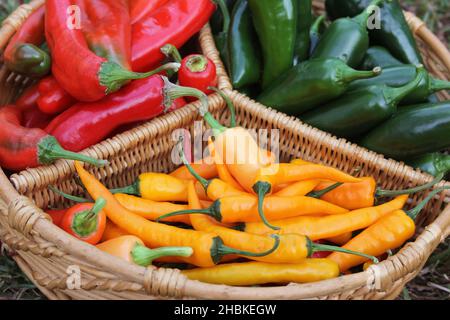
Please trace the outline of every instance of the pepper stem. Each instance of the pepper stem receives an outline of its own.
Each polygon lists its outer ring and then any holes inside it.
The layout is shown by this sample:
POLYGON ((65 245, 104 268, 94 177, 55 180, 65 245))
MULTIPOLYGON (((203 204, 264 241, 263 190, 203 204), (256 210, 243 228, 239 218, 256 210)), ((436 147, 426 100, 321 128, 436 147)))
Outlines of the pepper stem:
POLYGON ((73 152, 63 149, 56 139, 55 137, 49 135, 45 137, 39 142, 37 147, 38 151, 38 161, 42 164, 46 165, 51 164, 56 160, 60 159, 75 160, 83 162, 88 163, 95 166, 104 166, 110 163, 106 160, 100 160, 96 159, 77 153, 73 152))
POLYGON ((431 78, 431 84, 430 88, 432 92, 435 92, 443 90, 450 90, 450 82, 434 78, 431 78))
POLYGON ((125 194, 137 196, 141 196, 140 190, 140 186, 139 179, 132 184, 133 185, 126 186, 122 188, 111 189, 110 192, 113 194, 125 194))
POLYGON ((183 163, 186 167, 192 176, 202 185, 205 190, 207 190, 210 183, 211 182, 202 177, 195 171, 187 160, 185 155, 184 152, 183 142, 183 138, 181 135, 178 143, 179 151, 179 156, 183 163))
POLYGON ((310 30, 311 33, 320 34, 320 27, 325 20, 326 16, 324 15, 320 15, 314 22, 311 27, 310 30))
POLYGON ((190 257, 193 253, 193 249, 190 247, 163 247, 155 249, 150 249, 138 243, 137 242, 131 253, 132 258, 135 263, 141 266, 146 267, 152 264, 154 260, 164 257, 190 257))
POLYGON ((343 183, 339 183, 341 182, 334 184, 324 189, 323 190, 310 192, 307 196, 310 197, 314 198, 319 199, 326 194, 336 189, 342 185, 343 185, 343 183))
POLYGON ((187 59, 186 64, 187 69, 191 72, 194 73, 200 73, 205 71, 206 70, 208 65, 208 61, 206 57, 200 54, 195 54, 197 55, 193 55, 187 59))
POLYGON ((181 64, 182 60, 181 54, 180 53, 176 47, 172 44, 169 43, 169 44, 164 45, 160 50, 166 57, 171 58, 176 62, 181 64))
POLYGON ((270 193, 271 189, 271 184, 267 182, 258 181, 253 187, 254 192, 257 194, 258 200, 258 212, 261 219, 266 226, 274 230, 280 230, 280 228, 273 225, 269 223, 269 222, 265 216, 264 211, 264 199, 267 194, 270 193))
POLYGON ((199 109, 200 114, 216 133, 220 133, 226 130, 227 128, 221 125, 212 115, 208 110, 208 98, 206 94, 199 90, 194 88, 186 87, 179 86, 172 83, 166 77, 162 77, 165 83, 165 101, 164 103, 167 109, 172 105, 173 100, 182 97, 189 96, 198 98, 201 102, 201 106, 199 109))
POLYGON ((236 127, 236 112, 235 107, 233 103, 229 97, 221 90, 215 87, 210 86, 208 89, 213 91, 219 94, 226 103, 231 115, 230 124, 230 128, 232 128, 236 127))
POLYGON ((409 83, 401 87, 386 87, 383 89, 383 93, 388 104, 393 104, 397 105, 401 101, 414 90, 427 75, 427 72, 424 67, 420 64, 415 68, 417 73, 415 79, 409 83))
POLYGON ((369 71, 361 71, 348 67, 343 72, 343 81, 349 83, 356 80, 363 79, 371 78, 376 76, 380 74, 382 70, 381 67, 375 67, 373 70, 369 71))
POLYGON ((373 261, 376 265, 380 262, 379 261, 376 257, 359 252, 354 251, 339 247, 335 246, 328 245, 322 244, 318 244, 313 242, 308 238, 307 244, 309 249, 309 256, 311 256, 314 252, 323 251, 327 251, 338 252, 355 255, 363 257, 373 261))
POLYGON ((83 237, 85 237, 91 234, 96 230, 97 226, 97 217, 99 212, 104 208, 106 204, 106 200, 100 196, 96 201, 91 209, 80 212, 75 216, 72 227, 74 232, 83 237))
POLYGON ((209 208, 203 209, 195 209, 183 210, 170 213, 163 215, 156 219, 156 222, 160 222, 160 221, 171 217, 184 215, 191 214, 201 214, 209 216, 213 218, 219 222, 221 222, 222 218, 222 216, 220 212, 220 200, 218 200, 213 203, 209 208))
POLYGON ((439 173, 432 181, 426 184, 417 187, 404 190, 387 190, 377 189, 376 193, 376 197, 392 197, 420 192, 428 189, 432 187, 438 183, 444 178, 445 174, 446 173, 439 173))
POLYGON ((416 219, 419 214, 431 199, 437 194, 445 190, 450 190, 450 187, 440 187, 430 192, 428 196, 420 203, 413 209, 408 211, 407 214, 412 220, 416 220, 416 219))
POLYGON ((270 236, 275 239, 275 241, 274 246, 270 249, 264 252, 259 253, 255 253, 231 248, 222 244, 218 248, 218 252, 221 256, 233 254, 236 255, 251 257, 262 257, 267 256, 274 252, 278 249, 280 242, 280 237, 274 234, 270 236))
POLYGON ((67 199, 77 203, 88 203, 92 201, 81 197, 71 195, 64 192, 58 189, 54 186, 53 185, 49 185, 48 188, 55 193, 67 199))
POLYGON ((230 14, 227 6, 223 0, 213 0, 213 2, 217 4, 220 8, 223 18, 223 27, 222 32, 227 34, 230 26, 230 14))
POLYGON ((362 26, 367 26, 367 23, 369 18, 373 13, 373 12, 377 6, 383 2, 385 1, 383 0, 373 0, 370 4, 362 13, 357 16, 353 18, 353 20, 362 26))
POLYGON ((159 73, 163 71, 169 70, 178 71, 180 67, 180 63, 169 63, 161 66, 156 69, 146 73, 139 73, 130 71, 125 69, 118 64, 114 62, 104 62, 101 67, 99 73, 100 84, 106 88, 106 94, 114 92, 118 90, 130 80, 141 79, 149 77, 159 73))

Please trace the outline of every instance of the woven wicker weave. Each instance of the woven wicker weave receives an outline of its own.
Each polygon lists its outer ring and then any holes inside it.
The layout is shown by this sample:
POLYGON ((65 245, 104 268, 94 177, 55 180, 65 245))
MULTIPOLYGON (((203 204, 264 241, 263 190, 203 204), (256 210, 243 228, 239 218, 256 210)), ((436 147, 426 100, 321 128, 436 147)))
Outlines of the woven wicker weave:
MULTIPOLYGON (((61 160, 50 166, 28 170, 8 177, 0 169, 0 238, 14 254, 14 258, 21 268, 50 299, 151 299, 174 298, 197 299, 392 299, 397 296, 405 284, 415 276, 438 244, 450 234, 450 206, 446 209, 449 193, 436 197, 424 210, 418 222, 417 237, 394 256, 364 272, 311 284, 291 284, 287 286, 255 288, 247 288, 212 285, 188 280, 175 269, 162 269, 138 267, 104 253, 89 245, 75 239, 53 225, 46 214, 40 208, 69 204, 46 189, 50 183, 69 193, 83 194, 74 177, 73 162, 61 160), (71 290, 71 279, 67 269, 72 266, 78 267, 81 273, 81 289, 71 290)), ((396 189, 419 185, 431 180, 430 176, 421 173, 392 160, 387 159, 303 124, 298 120, 264 107, 237 93, 230 90, 229 82, 222 72, 220 83, 236 104, 238 123, 247 128, 279 129, 282 143, 280 147, 282 160, 300 156, 308 160, 326 164, 356 175, 373 175, 382 188, 396 189)), ((174 143, 171 134, 177 128, 192 128, 193 122, 200 119, 197 112, 198 104, 194 103, 180 110, 163 116, 99 144, 85 151, 89 155, 110 160, 110 167, 89 169, 109 187, 123 186, 132 182, 138 174, 147 171, 168 171, 174 168, 170 156, 174 143)), ((10 74, 2 67, 0 73, 1 104, 10 102, 27 83, 26 79, 10 74)), ((44 2, 39 0, 20 8, 0 31, 0 46, 4 46, 15 30, 28 13, 44 2)), ((215 60, 219 67, 219 73, 224 71, 213 44, 209 29, 205 28, 199 36, 204 52, 215 60)), ((209 98, 211 111, 223 121, 228 120, 229 115, 221 98, 215 95, 209 98)), ((409 205, 413 205, 425 197, 426 193, 416 195, 409 205)), ((436 65, 442 65, 441 60, 435 59, 436 65)))

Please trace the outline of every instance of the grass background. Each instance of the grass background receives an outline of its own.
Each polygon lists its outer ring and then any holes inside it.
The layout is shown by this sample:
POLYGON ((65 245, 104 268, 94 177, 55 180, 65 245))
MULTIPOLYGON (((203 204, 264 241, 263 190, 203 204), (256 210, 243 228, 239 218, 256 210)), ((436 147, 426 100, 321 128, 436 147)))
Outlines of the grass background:
MULTIPOLYGON (((447 241, 440 245, 418 277, 409 283, 399 299, 412 300, 416 300, 420 299, 425 300, 433 299, 450 300, 450 240, 447 241)), ((0 254, 0 300, 5 299, 46 299, 23 274, 12 259, 2 247, 0 254)), ((431 30, 438 35, 440 39, 448 45, 450 42, 450 0, 404 0, 400 2, 407 9, 414 12, 425 21, 431 30)), ((29 2, 29 0, 0 0, 0 22, 12 12, 17 6, 23 3, 29 2)))

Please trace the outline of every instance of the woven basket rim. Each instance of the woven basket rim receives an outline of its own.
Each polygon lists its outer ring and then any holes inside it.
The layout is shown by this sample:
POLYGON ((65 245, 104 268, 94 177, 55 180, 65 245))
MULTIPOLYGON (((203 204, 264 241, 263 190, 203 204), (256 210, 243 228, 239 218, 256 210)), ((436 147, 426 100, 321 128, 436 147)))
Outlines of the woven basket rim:
MULTIPOLYGON (((17 206, 22 206, 38 213, 38 217, 32 224, 33 230, 49 241, 73 254, 73 253, 100 267, 104 266, 106 270, 119 274, 130 281, 142 283, 149 269, 131 265, 107 254, 70 236, 49 222, 42 211, 31 203, 29 199, 20 195, 0 168, 0 197, 8 204, 10 211, 17 206)), ((301 297, 305 296, 305 292, 317 292, 316 296, 322 296, 359 287, 376 279, 377 268, 370 268, 367 271, 317 283, 295 285, 283 287, 250 288, 244 287, 231 287, 201 283, 196 281, 186 280, 184 290, 189 297, 210 298, 223 298, 226 292, 225 298, 239 298, 258 297, 263 299, 290 296, 301 297), (335 288, 330 290, 330 286, 335 288), (324 290, 326 286, 329 290, 324 290)), ((21 6, 12 16, 21 18, 23 22, 27 15, 44 3, 44 0, 34 0, 28 5, 21 6)), ((448 206, 432 225, 441 224, 446 228, 442 237, 447 237, 449 233, 450 208, 448 206)), ((12 27, 14 19, 10 19, 0 31, 0 44, 6 44, 5 33, 10 38, 13 34, 12 27)), ((174 116, 179 116, 186 112, 196 112, 196 104, 192 104, 184 110, 175 111, 174 116)), ((376 267, 389 269, 388 265, 395 259, 385 261, 376 267)), ((428 235, 427 242, 435 239, 429 239, 437 236, 435 231, 428 235)), ((241 96, 237 93, 229 93, 237 97, 241 96)), ((216 103, 215 108, 222 107, 216 103)), ((31 217, 36 218, 35 213, 31 217)), ((271 111, 278 116, 277 112, 271 111)))

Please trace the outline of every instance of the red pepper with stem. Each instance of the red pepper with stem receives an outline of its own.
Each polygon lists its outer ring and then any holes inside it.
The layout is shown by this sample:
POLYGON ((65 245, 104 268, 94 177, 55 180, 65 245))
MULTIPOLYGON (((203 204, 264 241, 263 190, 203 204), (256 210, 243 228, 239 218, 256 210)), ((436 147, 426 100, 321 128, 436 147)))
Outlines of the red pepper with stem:
POLYGON ((39 97, 37 100, 37 104, 39 108, 43 113, 50 114, 57 114, 62 112, 67 109, 74 104, 75 104, 76 100, 65 91, 59 84, 53 76, 49 76, 39 81, 38 86, 39 97))
POLYGON ((132 32, 132 70, 140 72, 153 68, 163 61, 165 57, 161 52, 160 48, 169 42, 179 49, 183 45, 206 24, 216 8, 215 1, 211 0, 171 0, 154 12, 150 12, 133 25, 132 32))
POLYGON ((46 19, 46 39, 51 52, 53 60, 52 69, 53 74, 62 87, 72 96, 78 100, 91 102, 100 100, 108 94, 117 91, 130 80, 144 78, 152 75, 147 73, 141 74, 135 73, 125 69, 118 64, 97 55, 90 49, 82 30, 68 25, 68 17, 67 10, 73 2, 69 0, 47 0, 45 4, 46 12, 48 19, 46 19))
POLYGON ((134 24, 140 20, 147 15, 153 13, 160 7, 169 1, 167 0, 130 0, 130 7, 131 23, 134 24))
POLYGON ((181 86, 196 88, 206 94, 210 94, 215 92, 208 87, 216 87, 218 82, 216 66, 212 60, 200 54, 193 54, 182 59, 180 54, 175 46, 171 44, 167 44, 161 48, 161 52, 165 55, 172 58, 177 62, 181 63, 181 67, 178 74, 178 79, 181 86))
POLYGON ((10 41, 4 52, 4 62, 9 69, 15 72, 33 77, 38 77, 45 76, 50 71, 51 61, 50 56, 43 50, 39 46, 43 44, 45 40, 44 32, 45 8, 43 5, 29 16, 19 30, 18 30, 10 41))
POLYGON ((65 214, 61 222, 61 228, 73 236, 87 243, 94 245, 100 242, 104 232, 106 224, 106 214, 101 210, 106 206, 106 201, 102 198, 98 198, 94 204, 78 204, 68 210, 65 214))
POLYGON ((80 160, 95 165, 105 165, 107 161, 94 159, 86 156, 68 151, 62 148, 54 137, 49 135, 41 129, 35 128, 25 128, 22 124, 22 112, 13 105, 9 105, 0 108, 0 123, 2 124, 0 128, 0 166, 7 169, 17 171, 52 163, 58 159, 80 160))
MULTIPOLYGON (((45 130, 55 136, 64 148, 73 151, 79 151, 84 149, 101 141, 118 127, 128 123, 151 119, 167 112, 173 108, 176 98, 186 95, 184 89, 181 96, 176 94, 179 90, 164 77, 157 75, 149 78, 135 81, 124 88, 121 91, 111 95, 100 101, 91 103, 78 103, 55 118, 45 130), (174 99, 171 98, 175 95, 174 99)), ((191 89, 187 88, 187 94, 190 94, 191 89)))

